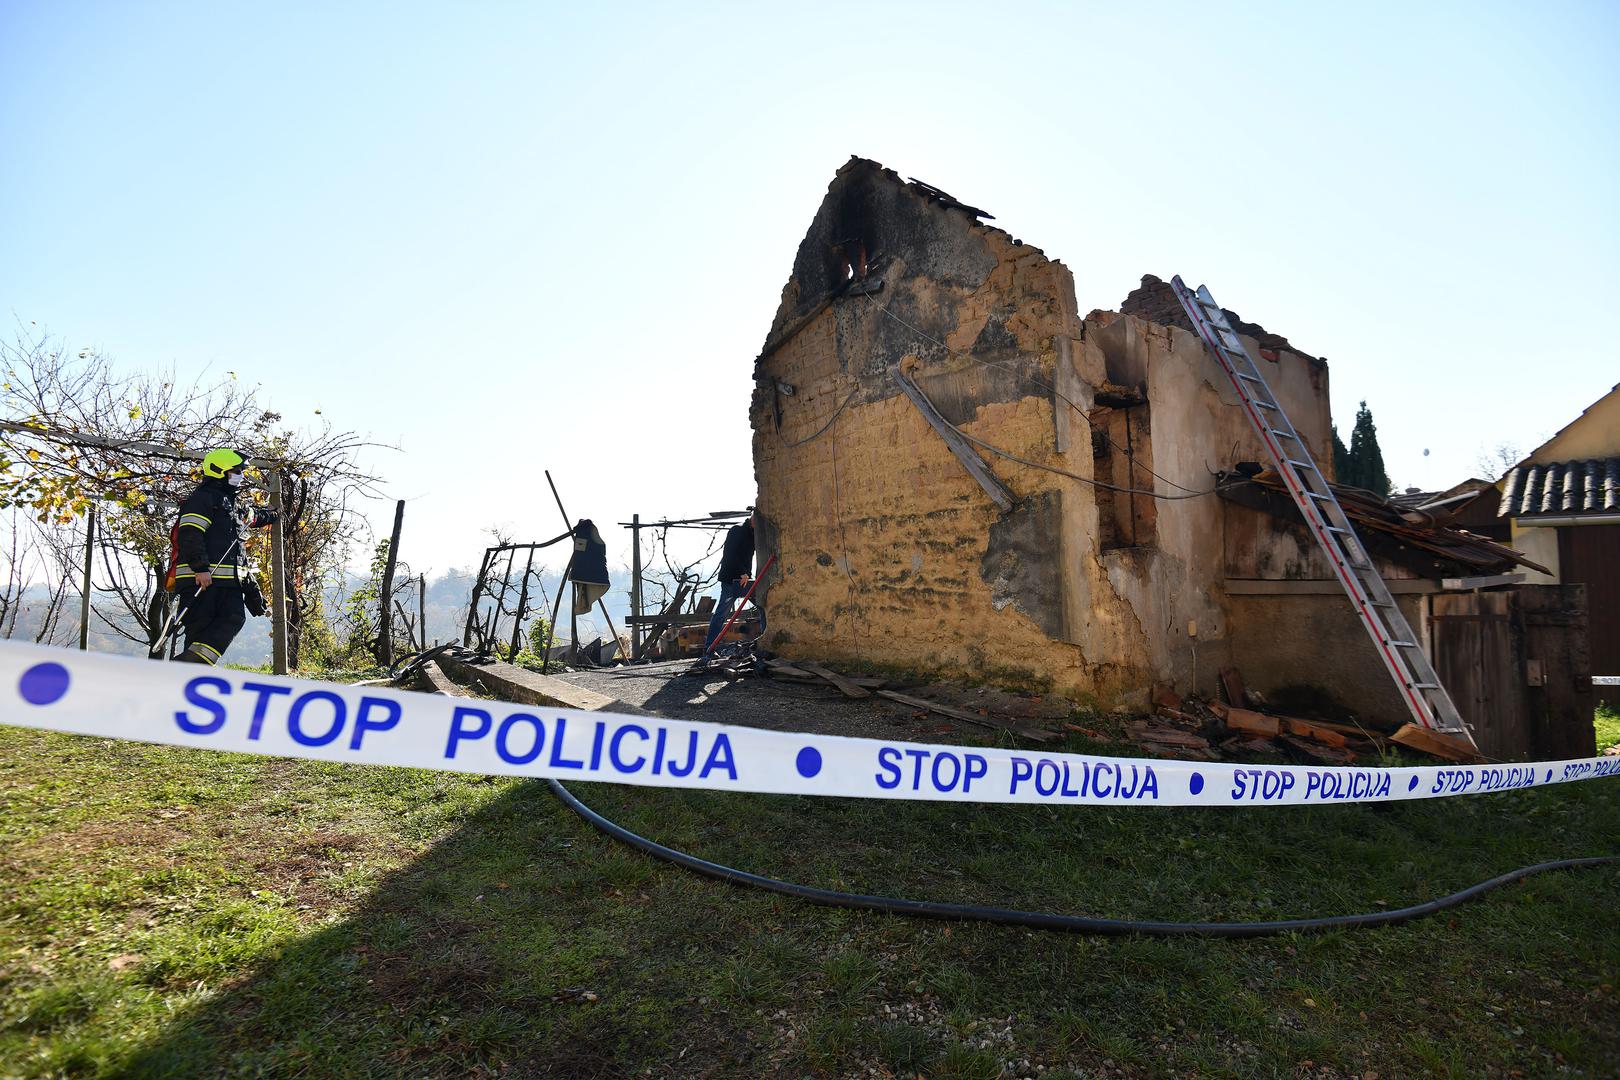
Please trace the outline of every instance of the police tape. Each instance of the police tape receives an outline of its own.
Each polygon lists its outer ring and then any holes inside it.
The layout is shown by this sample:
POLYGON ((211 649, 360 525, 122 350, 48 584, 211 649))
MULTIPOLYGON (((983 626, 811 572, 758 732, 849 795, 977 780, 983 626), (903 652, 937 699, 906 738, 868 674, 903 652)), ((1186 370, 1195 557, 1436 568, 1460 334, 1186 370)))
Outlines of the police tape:
POLYGON ((793 733, 657 717, 546 708, 321 682, 4 642, 0 654, 0 724, 186 747, 338 762, 661 787, 866 798, 1072 805, 1234 806, 1380 802, 1505 791, 1620 775, 1620 757, 1505 765, 1383 768, 1276 766, 1168 761, 793 733))

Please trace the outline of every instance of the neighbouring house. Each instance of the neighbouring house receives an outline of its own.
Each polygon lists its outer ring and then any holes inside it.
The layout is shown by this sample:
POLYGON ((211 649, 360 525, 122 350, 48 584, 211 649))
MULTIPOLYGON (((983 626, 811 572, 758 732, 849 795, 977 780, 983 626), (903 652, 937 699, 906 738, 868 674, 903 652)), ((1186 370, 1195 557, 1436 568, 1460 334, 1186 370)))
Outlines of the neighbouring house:
MULTIPOLYGON (((1229 385, 1163 281, 1148 276, 1118 310, 1080 314, 1069 268, 985 221, 990 214, 857 157, 838 171, 801 245, 756 367, 751 413, 762 554, 779 558, 767 591, 768 643, 788 657, 860 663, 1059 690, 1103 705, 1142 704, 1155 684, 1213 695, 1221 668, 1235 664, 1262 691, 1303 685, 1386 727, 1407 719, 1396 691, 1342 592, 1273 477, 1252 475, 1265 453, 1229 385)), ((1426 635, 1433 597, 1484 588, 1524 561, 1510 548, 1446 524, 1444 516, 1345 492, 1349 512, 1415 628, 1426 635)), ((1332 470, 1327 363, 1227 312, 1317 463, 1332 470)))
MULTIPOLYGON (((1615 387, 1503 477, 1497 513, 1511 525, 1511 543, 1547 569, 1533 580, 1567 585, 1584 584, 1589 615, 1589 649, 1593 675, 1620 678, 1620 386, 1615 387)), ((1595 688, 1599 699, 1620 704, 1620 687, 1601 685, 1595 688)))

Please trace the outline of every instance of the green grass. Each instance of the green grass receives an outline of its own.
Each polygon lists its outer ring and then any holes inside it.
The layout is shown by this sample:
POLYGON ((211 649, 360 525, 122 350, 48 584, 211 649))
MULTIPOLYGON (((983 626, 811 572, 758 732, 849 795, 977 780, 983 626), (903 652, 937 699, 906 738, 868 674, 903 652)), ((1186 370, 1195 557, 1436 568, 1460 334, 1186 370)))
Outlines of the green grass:
POLYGON ((1620 709, 1601 702, 1596 708, 1595 717, 1596 745, 1599 753, 1612 746, 1620 744, 1620 709))
MULTIPOLYGON (((1540 876, 1435 918, 1384 929, 1236 942, 1092 938, 986 925, 919 921, 822 907, 694 877, 602 838, 532 782, 216 754, 0 728, 0 1077, 22 1077, 913 1076, 997 1079, 1045 1066, 1044 1076, 1615 1075, 1620 1057, 1618 867, 1540 876)), ((937 805, 575 786, 580 797, 633 830, 717 861, 803 882, 850 890, 1119 917, 1241 920, 1363 911, 1417 902, 1533 861, 1620 851, 1620 783, 1605 782, 1413 804, 1236 810, 1072 809, 937 805)))

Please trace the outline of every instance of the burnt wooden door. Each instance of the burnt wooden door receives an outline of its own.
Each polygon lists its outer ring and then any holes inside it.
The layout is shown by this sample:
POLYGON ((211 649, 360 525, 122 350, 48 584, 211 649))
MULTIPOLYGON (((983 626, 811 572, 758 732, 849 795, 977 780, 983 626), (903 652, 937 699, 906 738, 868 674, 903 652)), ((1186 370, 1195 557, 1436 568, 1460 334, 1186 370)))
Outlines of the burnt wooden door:
MULTIPOLYGON (((1565 527, 1558 528, 1559 567, 1561 579, 1567 583, 1580 583, 1586 586, 1588 621, 1588 643, 1592 675, 1620 676, 1620 524, 1565 527)), ((1620 687, 1595 687, 1594 697, 1612 704, 1620 704, 1620 687)))
POLYGON ((1463 719, 1469 724, 1481 753, 1494 760, 1521 759, 1531 740, 1525 709, 1522 645, 1514 641, 1511 592, 1437 593, 1430 598, 1432 664, 1463 719))
POLYGON ((1495 760, 1557 760, 1594 754, 1593 705, 1587 649, 1587 604, 1583 585, 1521 586, 1499 591, 1436 594, 1430 598, 1430 633, 1433 665, 1464 719, 1471 725, 1479 750, 1495 760))
POLYGON ((1512 590, 1518 625, 1523 629, 1533 756, 1546 761, 1595 755, 1594 700, 1590 679, 1593 670, 1588 653, 1588 594, 1584 584, 1568 584, 1553 586, 1525 586, 1512 590))

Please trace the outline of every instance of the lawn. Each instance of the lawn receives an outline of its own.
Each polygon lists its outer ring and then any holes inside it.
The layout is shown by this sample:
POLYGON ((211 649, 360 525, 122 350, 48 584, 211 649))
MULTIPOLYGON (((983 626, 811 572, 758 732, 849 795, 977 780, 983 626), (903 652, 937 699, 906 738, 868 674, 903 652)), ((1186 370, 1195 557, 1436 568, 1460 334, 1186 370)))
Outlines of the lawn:
MULTIPOLYGON (((513 1076, 887 1077, 1306 1076, 1310 1077, 1619 1075, 1620 866, 1542 875, 1431 919, 1378 930, 1241 941, 1106 939, 836 910, 711 882, 649 859, 600 836, 533 782, 245 757, 0 728, 0 1076, 274 1077, 513 1076)), ((1598 783, 1412 804, 1265 809, 1064 809, 903 804, 576 785, 576 794, 637 832, 721 862, 812 884, 868 892, 1120 917, 1240 920, 1364 911, 1419 902, 1528 862, 1620 852, 1620 782, 1598 783)))

